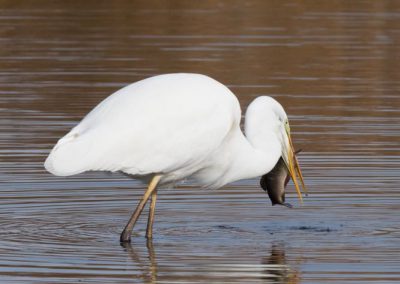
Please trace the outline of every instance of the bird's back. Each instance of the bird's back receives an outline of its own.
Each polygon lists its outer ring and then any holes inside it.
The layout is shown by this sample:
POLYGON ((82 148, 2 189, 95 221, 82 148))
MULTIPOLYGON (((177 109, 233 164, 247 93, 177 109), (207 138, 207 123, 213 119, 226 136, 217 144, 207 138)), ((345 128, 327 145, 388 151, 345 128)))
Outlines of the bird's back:
POLYGON ((223 85, 207 76, 194 74, 167 74, 153 77, 131 84, 109 96, 98 105, 75 127, 66 135, 60 139, 45 162, 46 169, 54 174, 63 176, 75 174, 91 170, 122 171, 134 175, 146 175, 154 173, 164 173, 170 175, 170 179, 181 179, 198 170, 205 164, 204 162, 212 153, 218 149, 231 130, 239 128, 240 118, 240 106, 235 96, 223 85))

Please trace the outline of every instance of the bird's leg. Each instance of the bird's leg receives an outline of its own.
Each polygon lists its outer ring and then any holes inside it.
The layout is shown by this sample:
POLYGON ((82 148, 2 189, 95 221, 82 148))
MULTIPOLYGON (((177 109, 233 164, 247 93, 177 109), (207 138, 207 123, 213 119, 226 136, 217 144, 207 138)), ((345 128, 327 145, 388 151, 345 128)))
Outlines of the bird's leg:
POLYGON ((161 175, 155 175, 152 179, 147 189, 135 210, 121 234, 120 238, 120 242, 130 242, 131 240, 131 236, 133 228, 144 207, 150 196, 156 188, 161 178, 161 175))
POLYGON ((148 221, 147 225, 146 236, 148 239, 152 239, 152 235, 153 229, 152 231, 154 219, 155 213, 155 209, 157 197, 157 189, 155 189, 152 193, 151 197, 151 201, 149 210, 148 221))

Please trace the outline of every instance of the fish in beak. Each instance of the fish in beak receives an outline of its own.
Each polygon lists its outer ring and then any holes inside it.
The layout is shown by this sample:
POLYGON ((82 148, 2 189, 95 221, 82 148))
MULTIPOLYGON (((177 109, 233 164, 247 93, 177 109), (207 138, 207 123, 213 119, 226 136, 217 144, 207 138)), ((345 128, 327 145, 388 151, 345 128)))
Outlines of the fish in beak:
POLYGON ((281 156, 278 162, 273 169, 269 173, 262 176, 260 182, 261 187, 267 192, 272 203, 272 205, 276 205, 276 204, 285 206, 292 209, 292 205, 288 203, 285 203, 285 188, 290 178, 288 170, 284 161, 281 156))
POLYGON ((285 188, 290 178, 292 179, 296 189, 301 204, 302 202, 302 193, 297 179, 299 179, 304 192, 307 193, 303 177, 296 155, 299 151, 295 152, 291 138, 289 123, 286 121, 285 127, 285 131, 283 134, 283 140, 282 155, 275 166, 272 171, 262 176, 260 183, 261 187, 267 192, 273 205, 278 204, 289 207, 293 207, 291 205, 285 202, 285 188))

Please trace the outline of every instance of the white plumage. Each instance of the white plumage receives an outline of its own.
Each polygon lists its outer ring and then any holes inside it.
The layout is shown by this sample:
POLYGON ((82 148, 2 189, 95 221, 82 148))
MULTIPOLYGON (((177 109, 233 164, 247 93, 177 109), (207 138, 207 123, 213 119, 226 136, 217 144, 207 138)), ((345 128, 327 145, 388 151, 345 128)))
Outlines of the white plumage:
POLYGON ((157 175, 160 183, 169 183, 192 177, 202 186, 216 188, 236 180, 255 177, 268 173, 282 156, 290 160, 290 137, 287 116, 281 105, 272 98, 265 96, 255 99, 249 106, 246 113, 245 128, 245 137, 240 128, 241 112, 239 103, 235 95, 225 86, 207 76, 196 74, 167 74, 149 78, 126 86, 108 97, 98 105, 75 127, 71 131, 58 141, 45 162, 45 168, 54 175, 65 176, 72 175, 88 171, 120 171, 145 180, 157 175))

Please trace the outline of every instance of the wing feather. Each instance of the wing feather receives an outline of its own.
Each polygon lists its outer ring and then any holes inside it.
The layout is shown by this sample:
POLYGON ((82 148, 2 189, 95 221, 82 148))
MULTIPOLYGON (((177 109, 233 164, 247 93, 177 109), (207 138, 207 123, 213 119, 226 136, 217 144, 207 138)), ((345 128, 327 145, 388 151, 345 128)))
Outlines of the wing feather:
POLYGON ((202 75, 188 74, 169 74, 150 78, 130 85, 118 91, 107 98, 96 107, 74 128, 65 136, 58 141, 45 163, 46 169, 57 175, 70 175, 92 170, 121 171, 134 175, 144 175, 152 173, 169 173, 178 172, 184 169, 195 171, 204 159, 219 147, 234 125, 238 127, 240 120, 240 107, 236 98, 225 86, 210 78, 202 75))

